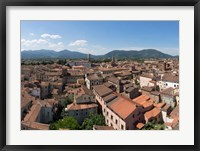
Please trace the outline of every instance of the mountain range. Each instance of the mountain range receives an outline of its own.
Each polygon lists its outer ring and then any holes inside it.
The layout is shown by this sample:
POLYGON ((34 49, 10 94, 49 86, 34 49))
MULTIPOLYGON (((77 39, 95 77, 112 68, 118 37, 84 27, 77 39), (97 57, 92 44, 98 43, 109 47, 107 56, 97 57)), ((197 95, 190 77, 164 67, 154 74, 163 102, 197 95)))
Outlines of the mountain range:
MULTIPOLYGON (((103 55, 91 55, 91 58, 97 59, 98 58, 110 58, 114 57, 117 58, 134 58, 132 59, 141 58, 172 58, 177 57, 179 56, 174 56, 160 52, 160 51, 153 49, 144 49, 139 51, 135 50, 128 50, 130 51, 124 50, 113 50, 103 55)), ((27 59, 46 58, 61 58, 76 59, 80 59, 87 58, 87 54, 75 51, 65 50, 63 50, 58 52, 53 50, 48 50, 43 49, 39 50, 27 50, 21 51, 21 58, 23 59, 27 59)))

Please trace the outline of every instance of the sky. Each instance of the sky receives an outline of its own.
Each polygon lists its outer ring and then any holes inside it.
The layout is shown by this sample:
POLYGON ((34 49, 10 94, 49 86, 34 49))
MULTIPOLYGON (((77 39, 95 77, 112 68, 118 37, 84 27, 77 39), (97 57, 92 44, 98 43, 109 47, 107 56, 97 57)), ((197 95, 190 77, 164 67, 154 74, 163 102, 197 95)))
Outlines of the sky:
POLYGON ((133 50, 152 49, 156 49, 164 53, 172 55, 179 55, 179 21, 21 21, 21 51, 28 50, 36 50, 45 49, 59 51, 66 49, 68 50, 81 52, 84 53, 89 53, 95 55, 102 55, 107 53, 113 50, 133 50))

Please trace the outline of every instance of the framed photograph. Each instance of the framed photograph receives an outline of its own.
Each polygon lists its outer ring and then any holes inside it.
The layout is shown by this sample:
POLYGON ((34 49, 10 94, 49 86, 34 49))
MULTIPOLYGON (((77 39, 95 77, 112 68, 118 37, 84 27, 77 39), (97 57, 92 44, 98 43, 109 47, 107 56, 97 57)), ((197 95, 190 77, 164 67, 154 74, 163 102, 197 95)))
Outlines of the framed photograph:
POLYGON ((160 1, 152 0, 117 0, 109 1, 99 0, 95 1, 89 0, 63 0, 59 1, 51 0, 41 0, 19 1, 6 0, 0 2, 1 15, 0 60, 1 77, 0 82, 0 124, 0 150, 7 150, 101 150, 109 149, 122 150, 187 150, 199 150, 199 98, 198 91, 199 84, 198 80, 199 70, 199 30, 200 2, 191 0, 175 1, 165 0, 160 1))

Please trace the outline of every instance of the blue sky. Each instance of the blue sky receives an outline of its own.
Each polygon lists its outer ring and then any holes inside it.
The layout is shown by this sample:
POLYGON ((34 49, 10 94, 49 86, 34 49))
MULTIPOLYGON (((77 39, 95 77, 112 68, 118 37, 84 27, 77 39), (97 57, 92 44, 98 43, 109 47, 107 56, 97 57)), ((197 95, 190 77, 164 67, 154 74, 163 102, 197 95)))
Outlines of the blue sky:
POLYGON ((179 55, 179 21, 21 21, 21 50, 33 50, 46 49, 58 51, 66 49, 73 51, 77 51, 85 53, 90 53, 96 55, 104 54, 112 50, 139 50, 151 48, 156 49, 162 52, 173 55, 179 55))

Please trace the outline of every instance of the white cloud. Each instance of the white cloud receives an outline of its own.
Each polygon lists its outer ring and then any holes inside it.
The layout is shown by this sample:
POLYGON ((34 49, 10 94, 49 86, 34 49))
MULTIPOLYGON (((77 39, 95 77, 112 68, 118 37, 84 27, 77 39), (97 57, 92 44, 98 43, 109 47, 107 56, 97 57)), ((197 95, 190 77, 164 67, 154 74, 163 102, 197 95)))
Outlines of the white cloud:
POLYGON ((64 45, 63 42, 53 43, 49 41, 46 39, 35 39, 31 40, 21 39, 21 50, 32 50, 45 49, 49 49, 57 51, 63 50, 64 49, 64 45))
POLYGON ((58 39, 63 38, 59 35, 53 35, 45 33, 46 34, 42 34, 41 37, 44 38, 58 39))
POLYGON ((29 33, 30 36, 34 36, 34 33, 29 33))
POLYGON ((94 50, 89 48, 86 48, 81 47, 77 48, 78 51, 84 53, 86 53, 89 54, 87 53, 94 54, 94 50))
POLYGON ((78 46, 83 47, 81 46, 86 46, 88 41, 86 40, 77 40, 75 41, 70 43, 69 46, 78 46))
POLYGON ((35 39, 31 40, 21 39, 21 42, 22 46, 26 46, 27 47, 32 46, 38 44, 45 44, 49 42, 43 39, 35 39))
POLYGON ((64 48, 64 44, 61 42, 57 42, 59 43, 49 43, 48 48, 55 50, 63 50, 64 48))

